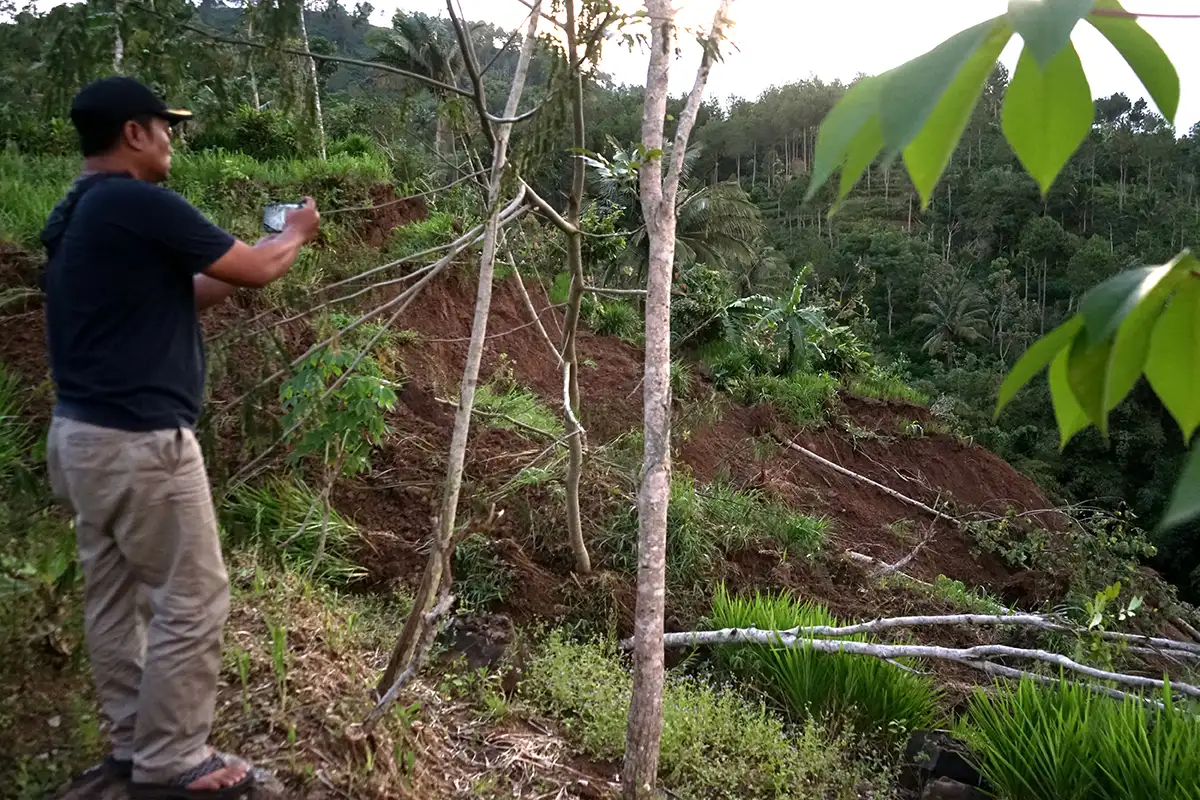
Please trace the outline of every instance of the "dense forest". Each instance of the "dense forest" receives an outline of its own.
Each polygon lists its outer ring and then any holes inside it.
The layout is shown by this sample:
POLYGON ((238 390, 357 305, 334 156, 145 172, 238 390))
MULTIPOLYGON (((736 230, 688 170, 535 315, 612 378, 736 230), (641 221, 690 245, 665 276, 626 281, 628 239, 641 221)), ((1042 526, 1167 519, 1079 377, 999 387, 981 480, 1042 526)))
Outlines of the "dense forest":
MULTIPOLYGON (((948 167, 925 204, 900 160, 873 160, 848 198, 814 174, 823 122, 856 85, 809 76, 750 97, 700 102, 687 148, 646 148, 647 88, 618 84, 601 69, 605 48, 646 48, 647 33, 603 0, 570 0, 546 17, 579 41, 398 9, 388 26, 372 25, 373 6, 279 0, 92 0, 43 8, 0 0, 0 464, 0 596, 21 596, 36 645, 0 660, 0 685, 20 684, 32 710, 0 702, 0 728, 28 729, 55 694, 29 676, 51 663, 82 687, 78 615, 72 533, 45 496, 38 439, 48 389, 40 316, 41 225, 78 171, 78 142, 67 111, 76 90, 98 75, 131 74, 197 117, 176 129, 170 187, 245 241, 260 236, 263 204, 313 195, 321 205, 322 235, 280 284, 207 316, 209 407, 200 423, 235 589, 236 644, 226 660, 221 737, 254 745, 302 795, 545 797, 544 776, 571 782, 571 797, 598 797, 624 751, 627 709, 640 701, 625 666, 642 555, 640 492, 654 437, 637 413, 651 359, 656 222, 644 199, 648 163, 678 164, 673 260, 659 262, 671 299, 662 364, 668 418, 664 564, 668 639, 691 628, 834 629, 851 617, 996 615, 989 630, 937 628, 939 648, 1012 647, 994 662, 960 654, 927 671, 905 651, 879 656, 874 629, 851 640, 868 656, 747 647, 677 660, 666 683, 662 779, 681 797, 918 797, 901 755, 911 732, 952 727, 976 749, 999 798, 1111 798, 1173 786, 1200 748, 1200 726, 1140 692, 1165 674, 1195 682, 1200 636, 1186 619, 1200 596, 1200 524, 1158 529, 1188 453, 1178 427, 1145 378, 1112 413, 1106 437, 1092 426, 1063 442, 1048 383, 1040 376, 994 415, 1004 376, 1036 341, 1079 312, 1087 291, 1128 268, 1163 263, 1200 241, 1200 125, 1179 132, 1145 98, 1099 97, 1089 133, 1045 194, 1015 154, 1001 120, 1012 77, 995 65, 948 167), (1157 777, 1068 772, 1043 725, 1046 764, 1010 765, 1033 737, 1004 721, 1092 715, 1069 742, 1092 763, 1138 762, 1145 708, 1158 706, 1152 732, 1176 760, 1157 777), (398 702, 396 692, 429 655, 450 599, 459 603, 455 647, 504 616, 507 674, 445 670, 398 702), (533 713, 562 725, 564 740, 493 770, 495 751, 545 734, 533 713), (455 598, 417 579, 441 552, 455 598), (1032 678, 1007 694, 967 693, 993 677, 1032 678), (1069 652, 1097 683, 1068 683, 1056 669, 1069 652), (1046 615, 1022 630, 997 617, 1019 611, 1046 615), (524 80, 518 116, 502 99, 524 80), (453 791, 429 777, 450 763, 453 791), (1033 646, 1044 663, 1016 671, 1033 646), (405 646, 413 670, 394 674, 405 646), (489 302, 492 330, 478 332, 489 302)), ((82 741, 47 754, 19 751, 18 796, 31 798, 98 748, 91 700, 84 695, 67 714, 82 741)), ((665 142, 688 115, 688 97, 667 98, 665 142)))

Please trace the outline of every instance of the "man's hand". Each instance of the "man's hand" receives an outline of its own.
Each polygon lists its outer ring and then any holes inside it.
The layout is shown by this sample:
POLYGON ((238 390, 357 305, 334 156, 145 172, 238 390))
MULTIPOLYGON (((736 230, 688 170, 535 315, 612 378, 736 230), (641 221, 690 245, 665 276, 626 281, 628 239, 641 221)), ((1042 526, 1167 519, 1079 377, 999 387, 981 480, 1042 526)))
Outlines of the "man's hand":
POLYGON ((318 234, 320 217, 312 197, 304 197, 304 207, 290 211, 286 216, 284 230, 280 233, 263 237, 252 247, 239 240, 228 253, 203 272, 209 277, 237 286, 263 287, 286 274, 292 266, 302 246, 313 240, 318 234))
POLYGON ((305 196, 303 208, 289 210, 285 217, 284 233, 295 231, 306 243, 311 241, 318 235, 320 215, 316 208, 315 202, 312 197, 305 196))

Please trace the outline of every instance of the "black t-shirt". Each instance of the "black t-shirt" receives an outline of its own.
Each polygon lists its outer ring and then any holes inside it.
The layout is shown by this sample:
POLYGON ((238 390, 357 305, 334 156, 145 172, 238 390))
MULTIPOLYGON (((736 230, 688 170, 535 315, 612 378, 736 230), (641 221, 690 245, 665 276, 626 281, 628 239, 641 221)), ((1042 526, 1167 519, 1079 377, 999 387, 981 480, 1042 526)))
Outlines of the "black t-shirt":
POLYGON ((79 180, 53 211, 41 236, 49 258, 44 277, 47 334, 52 374, 57 390, 56 414, 95 425, 131 431, 145 431, 194 426, 200 412, 205 376, 204 345, 195 303, 193 277, 224 255, 236 242, 177 193, 124 174, 93 174, 79 180))

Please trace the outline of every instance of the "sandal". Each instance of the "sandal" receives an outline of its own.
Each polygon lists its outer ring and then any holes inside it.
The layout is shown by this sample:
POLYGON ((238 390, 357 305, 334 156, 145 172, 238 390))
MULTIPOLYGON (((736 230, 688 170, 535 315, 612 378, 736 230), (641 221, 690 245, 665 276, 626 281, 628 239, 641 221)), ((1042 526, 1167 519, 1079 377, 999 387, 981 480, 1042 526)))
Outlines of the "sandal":
POLYGON ((72 789, 76 789, 86 784, 99 781, 105 786, 117 781, 127 781, 132 777, 133 767, 132 759, 117 759, 108 754, 101 763, 92 766, 72 777, 68 785, 72 789))
POLYGON ((129 796, 135 800, 225 800, 243 797, 254 787, 256 782, 254 771, 248 764, 245 776, 235 784, 217 789, 187 789, 189 785, 201 778, 225 768, 234 763, 242 763, 234 756, 214 751, 209 757, 196 766, 164 783, 130 782, 129 787, 129 796))

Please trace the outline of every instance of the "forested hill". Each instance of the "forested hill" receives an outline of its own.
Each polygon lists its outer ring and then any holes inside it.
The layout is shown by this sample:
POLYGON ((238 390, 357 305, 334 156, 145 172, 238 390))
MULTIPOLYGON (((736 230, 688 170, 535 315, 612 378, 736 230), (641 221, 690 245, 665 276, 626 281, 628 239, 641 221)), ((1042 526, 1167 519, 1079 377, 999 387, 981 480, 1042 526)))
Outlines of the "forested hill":
MULTIPOLYGON (((1129 507, 1147 528, 1154 525, 1177 475, 1184 446, 1152 394, 1141 385, 1114 414, 1107 443, 1091 428, 1060 451, 1049 394, 1039 379, 994 423, 990 417, 1001 377, 1032 341, 1067 317, 1088 287, 1128 266, 1163 262, 1185 245, 1200 243, 1200 131, 1175 132, 1141 100, 1117 95, 1099 101, 1093 130, 1044 200, 1003 139, 998 121, 1007 75, 997 70, 979 102, 962 143, 928 208, 922 210, 902 168, 875 163, 836 218, 827 219, 832 189, 803 205, 818 124, 847 87, 814 78, 702 109, 680 210, 680 277, 687 308, 721 322, 741 297, 757 294, 785 300, 800 286, 793 309, 818 307, 841 326, 837 345, 796 352, 807 368, 834 371, 864 358, 924 391, 962 430, 1024 471, 1059 501, 1129 507)), ((223 46, 132 5, 126 11, 129 30, 123 68, 202 112, 186 148, 240 150, 261 159, 311 155, 318 145, 296 62, 223 46)), ((27 153, 71 154, 74 144, 63 111, 71 90, 111 58, 111 31, 103 25, 80 25, 83 5, 60 5, 41 15, 23 13, 0 28, 0 141, 27 153)), ((332 152, 378 147, 388 154, 397 183, 428 177, 470 141, 467 99, 435 96, 400 77, 324 62, 318 67, 326 135, 332 152)), ((369 5, 350 10, 334 2, 305 16, 312 51, 383 61, 466 84, 452 33, 444 19, 399 13, 388 29, 368 25, 369 5)), ((587 147, 591 152, 590 220, 597 225, 637 227, 640 211, 630 193, 642 116, 643 91, 597 78, 586 86, 587 147)), ((544 195, 558 201, 571 163, 561 80, 547 49, 534 60, 529 95, 544 111, 517 133, 516 157, 544 195)), ((499 103, 516 57, 516 41, 492 25, 471 26, 494 104, 499 103)), ((1200 591, 1198 530, 1184 527, 1159 544, 1158 566, 1184 590, 1200 591)), ((172 0, 158 4, 192 23, 241 36, 256 35, 239 7, 172 0)), ((616 285, 636 286, 638 248, 634 247, 602 277, 616 285)), ((720 326, 706 323, 702 330, 679 330, 688 347, 712 347, 720 326)), ((590 252, 594 269, 615 254, 590 252)))

